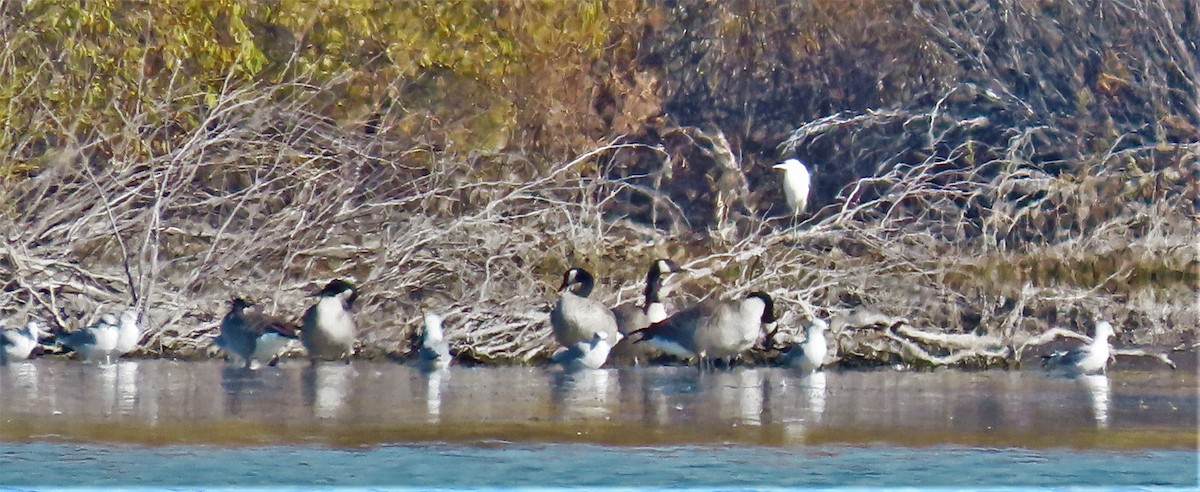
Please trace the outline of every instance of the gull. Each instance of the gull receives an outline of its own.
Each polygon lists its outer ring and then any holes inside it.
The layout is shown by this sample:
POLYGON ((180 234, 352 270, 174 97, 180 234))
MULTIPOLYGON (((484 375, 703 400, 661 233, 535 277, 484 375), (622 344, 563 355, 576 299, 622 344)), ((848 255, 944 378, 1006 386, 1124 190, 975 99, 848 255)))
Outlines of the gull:
POLYGON ((452 358, 448 343, 445 339, 443 327, 443 317, 433 312, 425 312, 424 317, 424 327, 420 339, 419 356, 422 367, 431 370, 445 369, 450 365, 452 358))
POLYGON ((1095 327, 1095 335, 1090 343, 1081 347, 1068 350, 1057 350, 1043 357, 1043 366, 1063 370, 1069 374, 1077 375, 1098 374, 1106 372, 1106 366, 1110 356, 1109 338, 1113 336, 1114 332, 1112 325, 1106 321, 1099 321, 1095 327))
POLYGON ((0 353, 0 364, 12 361, 22 361, 31 358, 38 347, 42 339, 49 335, 36 320, 30 320, 23 328, 10 328, 0 331, 0 345, 3 349, 0 353))
POLYGON ((829 328, 825 321, 818 318, 811 321, 806 328, 806 337, 804 341, 793 345, 784 351, 782 355, 782 362, 786 365, 805 373, 813 373, 821 368, 827 353, 827 343, 824 333, 829 328))
POLYGON ((612 345, 607 341, 608 335, 604 332, 596 332, 589 341, 576 343, 557 353, 552 357, 553 361, 562 365, 568 370, 591 369, 598 369, 606 362, 612 345))
POLYGON ((57 334, 56 339, 60 345, 70 348, 80 355, 86 361, 102 361, 110 364, 115 357, 119 338, 119 320, 117 316, 111 313, 106 313, 94 324, 86 328, 65 333, 57 334))
POLYGON ((141 338, 141 332, 138 322, 138 315, 136 310, 131 308, 126 310, 119 315, 118 320, 118 337, 116 345, 114 349, 114 358, 127 354, 137 348, 141 338))

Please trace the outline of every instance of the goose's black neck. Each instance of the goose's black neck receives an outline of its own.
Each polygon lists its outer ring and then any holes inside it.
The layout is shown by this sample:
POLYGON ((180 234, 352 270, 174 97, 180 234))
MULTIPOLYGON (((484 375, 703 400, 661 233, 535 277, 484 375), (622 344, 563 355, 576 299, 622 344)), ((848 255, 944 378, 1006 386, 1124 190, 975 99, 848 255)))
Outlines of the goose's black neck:
POLYGON ((662 276, 657 263, 648 270, 646 277, 646 284, 644 289, 645 305, 648 306, 652 303, 660 302, 659 293, 662 281, 662 276))

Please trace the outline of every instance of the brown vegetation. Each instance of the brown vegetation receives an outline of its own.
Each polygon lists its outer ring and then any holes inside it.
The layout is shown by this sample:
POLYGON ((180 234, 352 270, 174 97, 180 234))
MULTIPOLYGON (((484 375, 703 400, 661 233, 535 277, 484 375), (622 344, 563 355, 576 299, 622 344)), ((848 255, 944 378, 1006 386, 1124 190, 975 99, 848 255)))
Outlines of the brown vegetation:
POLYGON ((1196 182, 1200 179, 1200 48, 1200 10, 1191 2, 1078 3, 844 2, 641 3, 473 2, 405 8, 343 1, 346 11, 311 12, 283 1, 266 11, 225 0, 183 3, 219 14, 198 25, 191 10, 121 15, 121 6, 2 5, 3 73, 0 178, 0 311, 6 318, 43 317, 62 327, 81 327, 107 304, 134 303, 147 315, 146 354, 204 355, 231 295, 263 302, 275 314, 298 316, 319 286, 332 277, 354 278, 362 289, 357 316, 366 355, 406 356, 423 307, 447 311, 447 336, 463 357, 486 361, 531 361, 553 349, 546 317, 561 271, 582 264, 595 273, 605 302, 636 300, 642 271, 656 257, 669 257, 693 271, 676 279, 679 301, 765 289, 782 300, 786 332, 798 330, 797 316, 827 316, 846 362, 982 366, 1014 364, 1054 326, 1086 332, 1096 315, 1118 325, 1118 344, 1192 344, 1197 324, 1196 182), (796 155, 816 169, 812 212, 790 228, 770 163, 796 155))

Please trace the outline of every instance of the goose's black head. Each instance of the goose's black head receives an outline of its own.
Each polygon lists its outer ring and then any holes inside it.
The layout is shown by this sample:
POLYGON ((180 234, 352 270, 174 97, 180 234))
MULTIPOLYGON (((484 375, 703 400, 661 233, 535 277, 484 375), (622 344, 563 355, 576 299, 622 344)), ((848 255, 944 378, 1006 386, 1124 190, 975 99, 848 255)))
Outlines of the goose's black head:
POLYGON ((573 267, 564 273, 562 283, 559 288, 560 291, 569 289, 576 294, 586 298, 591 292, 594 286, 594 279, 591 274, 584 269, 579 267, 573 267))
POLYGON ((237 297, 230 300, 231 310, 235 312, 240 312, 247 308, 251 307, 255 304, 243 298, 237 297))
POLYGON ((356 287, 350 282, 340 279, 336 279, 329 282, 322 290, 316 294, 320 297, 341 297, 347 308, 351 307, 356 299, 358 293, 356 287))
POLYGON ((764 303, 764 310, 760 321, 764 324, 773 323, 777 319, 774 312, 773 300, 769 295, 761 291, 755 291, 748 295, 746 299, 756 298, 760 300, 764 303))

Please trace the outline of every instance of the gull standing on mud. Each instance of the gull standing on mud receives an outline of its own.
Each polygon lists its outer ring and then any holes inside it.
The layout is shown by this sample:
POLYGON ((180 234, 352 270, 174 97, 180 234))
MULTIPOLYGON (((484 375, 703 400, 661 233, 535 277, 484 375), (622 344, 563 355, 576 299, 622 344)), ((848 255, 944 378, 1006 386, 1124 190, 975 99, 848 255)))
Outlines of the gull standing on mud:
POLYGON ((356 330, 354 322, 349 311, 357 297, 357 291, 354 285, 341 279, 335 279, 327 284, 317 295, 318 301, 305 312, 300 338, 314 365, 318 360, 338 360, 345 359, 348 364, 352 354, 356 338, 356 330))
POLYGON ((56 339, 60 345, 72 349, 86 361, 98 361, 102 360, 106 363, 111 363, 114 357, 120 336, 119 331, 119 321, 116 315, 107 312, 94 324, 86 328, 70 332, 56 334, 56 339))
POLYGON ((808 204, 811 182, 811 175, 807 167, 799 159, 791 158, 772 167, 783 171, 783 181, 782 185, 789 208, 793 217, 799 216, 805 212, 808 204))
POLYGON ((435 370, 446 369, 450 365, 452 358, 448 343, 445 339, 443 327, 443 318, 435 312, 425 312, 424 317, 424 327, 420 339, 419 356, 422 367, 428 370, 435 370))
POLYGON ((782 362, 786 365, 807 374, 815 372, 821 368, 827 353, 827 342, 825 338, 825 332, 828 328, 827 322, 816 317, 805 328, 806 337, 804 341, 793 345, 782 353, 782 362))
POLYGON ((5 364, 9 362, 27 360, 32 357, 35 351, 40 345, 41 340, 50 334, 42 329, 40 323, 35 320, 31 320, 21 328, 10 328, 0 331, 0 345, 3 349, 0 353, 0 364, 5 364))
POLYGON ((557 353, 552 357, 553 361, 560 364, 568 370, 597 369, 603 366, 607 359, 612 345, 607 341, 608 335, 604 332, 596 332, 590 341, 579 342, 557 353))
POLYGON ((230 310, 222 320, 218 345, 245 361, 244 369, 257 370, 259 361, 267 361, 269 365, 276 365, 280 355, 290 342, 298 338, 299 327, 282 319, 264 314, 259 311, 246 311, 255 304, 241 298, 235 298, 230 301, 230 310))
POLYGON ((1099 321, 1095 327, 1095 335, 1089 344, 1071 350, 1058 350, 1047 355, 1043 356, 1043 366, 1062 370, 1071 375, 1102 374, 1106 372, 1107 363, 1110 357, 1110 350, 1109 339, 1114 335, 1114 328, 1106 321, 1099 321))
POLYGON ((119 315, 118 322, 118 337, 114 351, 114 358, 118 358, 133 351, 138 347, 141 337, 141 331, 138 321, 138 314, 135 309, 131 308, 124 311, 119 315))
POLYGON ((561 294, 550 315, 550 321, 554 338, 561 345, 569 348, 581 342, 590 342, 596 333, 605 333, 609 344, 622 338, 618 330, 616 320, 611 310, 599 301, 588 298, 594 287, 594 278, 586 270, 576 267, 565 271, 560 289, 561 294))
POLYGON ((706 362, 711 367, 713 359, 722 359, 728 364, 743 352, 751 348, 762 332, 762 327, 776 322, 772 298, 764 292, 753 292, 744 299, 732 301, 707 300, 683 310, 660 322, 630 334, 639 343, 649 343, 664 352, 684 358, 699 357, 698 364, 703 368, 706 362))

